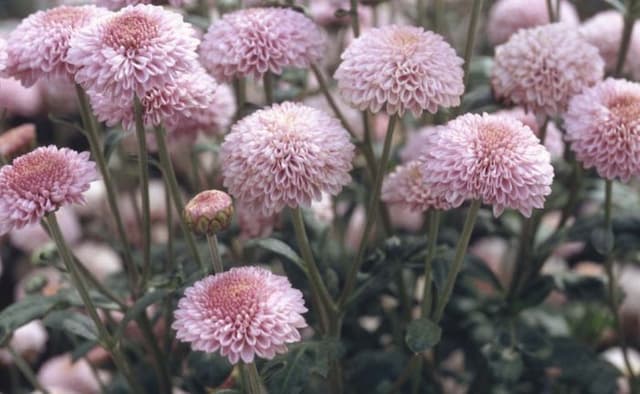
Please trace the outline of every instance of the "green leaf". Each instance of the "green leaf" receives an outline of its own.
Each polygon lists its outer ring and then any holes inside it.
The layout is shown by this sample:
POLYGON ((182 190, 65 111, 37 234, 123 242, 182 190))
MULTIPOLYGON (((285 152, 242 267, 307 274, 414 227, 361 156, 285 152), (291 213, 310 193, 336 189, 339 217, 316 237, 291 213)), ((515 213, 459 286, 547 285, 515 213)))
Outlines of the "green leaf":
POLYGON ((99 345, 100 344, 96 341, 85 341, 76 347, 71 353, 72 361, 76 361, 86 356, 88 352, 92 350, 95 346, 99 345))
POLYGON ((148 293, 136 301, 136 303, 127 311, 119 325, 115 335, 116 342, 120 340, 129 322, 140 314, 145 312, 147 307, 161 300, 172 292, 168 289, 158 289, 158 290, 148 293))
POLYGON ((442 328, 428 318, 421 318, 412 321, 409 323, 405 337, 405 341, 410 350, 416 353, 422 352, 436 345, 441 340, 442 328))
MULTIPOLYGON (((224 383, 224 382, 232 372, 233 366, 228 362, 227 358, 216 353, 190 352, 186 360, 190 377, 198 386, 207 387, 217 387, 224 383)), ((216 394, 220 392, 216 391, 216 394)))
POLYGON ((554 279, 556 288, 564 293, 571 300, 580 301, 599 302, 603 303, 606 302, 608 296, 606 283, 603 278, 599 277, 581 275, 570 272, 565 272, 554 275, 554 279))
POLYGON ((600 254, 604 256, 608 255, 613 251, 614 247, 614 232, 610 229, 597 228, 592 231, 590 239, 595 250, 600 254))
POLYGON ((488 362, 490 370, 495 378, 500 381, 509 382, 516 382, 522 374, 524 368, 524 364, 521 355, 515 349, 508 347, 503 347, 495 343, 491 344, 488 344, 483 350, 488 362))
POLYGON ((548 296, 554 287, 554 281, 552 277, 547 275, 538 278, 529 283, 524 289, 521 296, 517 301, 515 310, 519 311, 540 305, 548 296))
POLYGON ((303 260, 292 248, 282 241, 274 238, 262 238, 264 239, 259 239, 248 242, 248 246, 257 246, 270 251, 276 254, 286 258, 292 262, 302 270, 306 275, 307 271, 305 264, 303 260))
POLYGON ((47 326, 59 329, 81 337, 90 341, 97 341, 98 337, 95 325, 91 319, 85 315, 77 312, 67 311, 57 311, 48 315, 42 322, 47 326))
POLYGON ((549 358, 552 355, 553 351, 552 345, 550 341, 546 336, 542 334, 541 330, 537 328, 527 327, 520 327, 517 333, 518 347, 524 355, 535 359, 542 360, 549 358))
POLYGON ((10 338, 13 332, 18 328, 34 320, 42 318, 54 309, 67 304, 58 296, 47 297, 39 295, 30 295, 4 309, 0 314, 0 346, 5 344, 10 338))

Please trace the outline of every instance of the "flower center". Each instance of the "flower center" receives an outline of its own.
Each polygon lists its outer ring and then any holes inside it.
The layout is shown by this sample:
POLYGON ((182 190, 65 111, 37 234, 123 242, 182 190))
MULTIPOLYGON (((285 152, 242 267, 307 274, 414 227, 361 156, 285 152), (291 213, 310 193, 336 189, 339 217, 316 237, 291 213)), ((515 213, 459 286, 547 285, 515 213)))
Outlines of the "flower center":
POLYGON ((105 35, 104 39, 107 44, 113 48, 137 49, 145 45, 158 34, 159 30, 156 23, 145 16, 138 13, 131 13, 123 15, 117 16, 110 20, 105 31, 105 35))
POLYGON ((399 47, 403 50, 409 49, 419 42, 419 37, 413 31, 409 31, 402 29, 393 32, 391 39, 392 44, 399 47))
POLYGON ((48 189, 55 183, 63 180, 68 177, 68 170, 65 160, 55 155, 43 154, 38 155, 29 155, 15 161, 13 165, 13 172, 12 180, 16 186, 20 188, 27 187, 34 190, 38 188, 48 189))
POLYGON ((626 122, 634 121, 640 118, 640 98, 635 96, 627 95, 615 97, 609 104, 610 111, 618 118, 626 122))
POLYGON ((489 124, 481 127, 480 134, 475 146, 476 154, 483 166, 490 166, 504 159, 514 147, 510 133, 504 128, 493 124, 489 124))

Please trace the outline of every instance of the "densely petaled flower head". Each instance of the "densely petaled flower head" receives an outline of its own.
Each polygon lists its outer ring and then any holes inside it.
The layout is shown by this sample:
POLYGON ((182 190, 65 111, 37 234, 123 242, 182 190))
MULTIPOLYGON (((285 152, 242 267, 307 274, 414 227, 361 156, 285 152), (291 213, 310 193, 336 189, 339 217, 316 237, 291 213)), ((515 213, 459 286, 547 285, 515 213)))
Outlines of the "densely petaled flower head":
POLYGON ((445 210, 450 209, 451 205, 445 198, 443 194, 438 195, 433 192, 424 181, 423 166, 419 160, 415 160, 403 165, 399 166, 390 174, 385 178, 382 188, 381 200, 389 204, 399 204, 408 207, 413 211, 422 212, 432 209, 445 210))
POLYGON ((131 99, 135 93, 140 98, 154 88, 160 88, 176 80, 180 74, 197 70, 197 56, 196 51, 199 41, 195 36, 195 31, 188 23, 184 22, 181 15, 158 6, 146 5, 129 6, 78 31, 71 39, 66 61, 78 68, 74 79, 85 88, 115 99, 131 99))
POLYGON ((500 215, 506 207, 516 209, 526 216, 530 216, 533 208, 542 208, 547 195, 551 192, 550 186, 553 179, 553 168, 550 163, 550 154, 538 141, 531 129, 512 117, 483 114, 466 114, 450 122, 426 149, 422 159, 425 181, 435 193, 442 193, 455 208, 468 199, 481 200, 483 203, 493 205, 494 216, 500 215))
POLYGON ((72 78, 75 70, 74 65, 67 62, 66 58, 70 44, 70 40, 76 31, 88 25, 95 20, 108 14, 108 11, 94 6, 61 6, 44 11, 39 11, 31 15, 22 21, 10 35, 7 42, 7 53, 8 57, 5 73, 19 80, 26 86, 32 86, 39 78, 72 78))
POLYGON ((426 126, 414 132, 408 133, 404 147, 400 150, 399 155, 403 163, 407 163, 411 161, 417 160, 421 157, 424 150, 430 143, 431 140, 436 137, 438 133, 442 130, 444 126, 426 126))
POLYGON ((95 4, 106 8, 112 10, 117 10, 124 7, 132 5, 143 4, 151 4, 153 0, 94 0, 95 4))
POLYGON ((207 190, 198 194, 187 203, 184 209, 184 218, 191 231, 200 235, 214 235, 220 231, 226 229, 231 223, 232 217, 234 212, 232 198, 226 193, 219 190, 207 190))
MULTIPOLYGON (((487 26, 487 30, 488 38, 491 44, 496 45, 504 43, 515 33, 519 30, 530 28, 549 23, 549 15, 546 0, 500 0, 495 2, 490 11, 487 26)), ((576 27, 579 23, 579 16, 574 6, 567 1, 563 0, 560 3, 560 21, 568 24, 576 27)), ((554 0, 552 5, 554 10, 557 5, 557 0, 554 0)))
POLYGON ((456 55, 455 51, 441 36, 418 27, 390 25, 385 27, 370 29, 354 40, 341 56, 342 61, 335 74, 339 89, 343 97, 354 106, 362 110, 369 110, 375 113, 384 108, 389 115, 398 113, 402 115, 408 109, 417 117, 425 110, 435 114, 439 106, 446 107, 457 106, 464 91, 462 63, 462 59, 456 55))
MULTIPOLYGON (((181 121, 208 109, 213 103, 217 86, 216 81, 203 70, 199 68, 193 72, 178 74, 175 79, 162 86, 154 87, 146 91, 143 96, 139 96, 143 111, 143 119, 145 126, 150 127, 165 124, 169 130, 180 126, 181 121)), ((134 96, 114 100, 110 95, 102 94, 95 90, 89 90, 88 94, 95 113, 99 120, 111 126, 121 123, 125 129, 130 130, 134 129, 135 125, 134 96)))
MULTIPOLYGON (((219 85, 213 94, 208 94, 205 96, 209 104, 204 108, 195 108, 188 112, 181 112, 171 119, 167 124, 168 138, 178 140, 195 140, 200 132, 208 136, 221 135, 225 133, 232 120, 236 110, 236 102, 231 88, 226 85, 219 85)), ((194 91, 207 87, 200 81, 193 81, 200 85, 194 87, 194 91)))
MULTIPOLYGON (((579 32, 586 41, 597 47, 601 56, 605 62, 607 71, 613 72, 616 66, 618 54, 621 42, 624 21, 621 13, 614 10, 609 10, 598 13, 583 23, 580 27, 579 32)), ((640 24, 636 24, 633 30, 632 39, 626 61, 625 68, 635 71, 640 71, 640 24)))
POLYGON ((604 62, 600 57, 596 48, 582 39, 573 27, 557 23, 519 31, 510 38, 508 42, 497 47, 492 75, 492 85, 497 97, 524 107, 540 116, 546 114, 552 116, 562 113, 566 110, 569 101, 573 96, 602 79, 604 72, 604 62))
POLYGON ((89 152, 79 153, 69 149, 50 146, 39 148, 14 160, 12 164, 0 168, 0 235, 7 233, 10 229, 18 229, 41 219, 46 213, 55 211, 63 205, 73 203, 84 203, 83 192, 89 189, 89 184, 98 178, 94 163, 89 160, 89 152))
POLYGON ((201 61, 218 81, 229 81, 238 76, 251 76, 257 79, 269 71, 275 74, 281 74, 284 67, 305 68, 322 58, 325 41, 321 30, 308 18, 302 13, 286 8, 250 8, 229 13, 212 25, 204 37, 200 49, 201 61))
MULTIPOLYGON (((546 127, 546 134, 544 144, 553 159, 563 157, 565 146, 562 133, 556 126, 554 122, 548 120, 546 127)), ((537 137, 540 137, 541 129, 541 125, 535 115, 530 112, 527 112, 520 107, 513 107, 515 108, 500 110, 495 112, 494 115, 509 116, 513 117, 529 127, 537 137)))
POLYGON ((224 184, 232 195, 255 210, 262 211, 265 216, 277 212, 286 207, 310 206, 312 200, 320 200, 322 191, 335 196, 351 179, 349 172, 352 167, 354 148, 347 133, 338 120, 319 110, 296 103, 287 102, 258 111, 236 123, 221 146, 221 159, 224 184))
POLYGON ((287 351, 286 344, 301 341, 299 329, 307 326, 302 314, 307 312, 302 293, 298 290, 293 288, 286 277, 272 274, 269 270, 257 267, 240 267, 202 279, 186 290, 174 314, 175 320, 172 326, 177 332, 176 337, 183 342, 190 342, 192 349, 207 352, 218 352, 229 359, 232 364, 236 364, 241 359, 246 363, 252 362, 256 356, 268 359, 287 351))
POLYGON ((640 84, 618 79, 609 78, 582 93, 571 100, 568 112, 565 117, 566 136, 577 159, 587 168, 595 167, 600 176, 607 179, 619 178, 626 183, 632 176, 640 175, 640 84))

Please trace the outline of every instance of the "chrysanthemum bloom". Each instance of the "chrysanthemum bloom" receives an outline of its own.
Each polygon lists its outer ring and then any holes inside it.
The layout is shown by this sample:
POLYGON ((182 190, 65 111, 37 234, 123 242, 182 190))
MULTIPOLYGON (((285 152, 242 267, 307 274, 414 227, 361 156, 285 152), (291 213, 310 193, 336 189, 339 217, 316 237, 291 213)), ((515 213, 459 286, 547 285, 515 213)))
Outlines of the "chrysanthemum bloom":
POLYGON ((1 134, 0 135, 0 156, 5 158, 6 160, 10 160, 18 156, 31 150, 36 140, 36 130, 34 124, 24 124, 22 125, 11 129, 1 134))
POLYGON ((322 57, 325 41, 321 29, 302 13, 286 8, 250 8, 226 14, 212 25, 204 37, 200 50, 201 61, 218 81, 229 81, 236 77, 251 76, 258 79, 268 72, 280 75, 285 67, 307 68, 322 57))
POLYGON ((82 203, 84 199, 82 194, 89 188, 89 184, 98 178, 94 162, 89 161, 89 152, 80 153, 66 148, 58 148, 52 145, 47 147, 42 147, 15 159, 11 165, 6 165, 0 169, 0 235, 7 233, 10 229, 18 229, 38 221, 47 213, 55 211, 64 205, 74 203, 82 203))
MULTIPOLYGON (((579 31, 586 41, 597 47, 601 56, 605 62, 607 72, 613 72, 616 66, 618 54, 621 42, 624 21, 621 13, 614 10, 608 10, 596 14, 581 25, 579 31)), ((636 72, 640 72, 640 24, 636 23, 632 33, 632 37, 625 65, 625 69, 632 70, 636 72)))
POLYGON ((13 78, 0 78, 0 111, 6 110, 8 114, 12 114, 30 117, 39 113, 42 109, 43 105, 41 89, 38 85, 26 88, 20 82, 13 78))
POLYGON ((108 14, 106 10, 93 6, 61 6, 44 11, 39 11, 31 15, 22 21, 9 36, 7 43, 7 51, 8 57, 5 73, 21 81, 24 86, 32 86, 39 78, 64 78, 71 79, 75 70, 74 65, 69 64, 66 60, 71 38, 78 30, 90 24, 95 20, 108 14))
MULTIPOLYGON (((175 79, 162 86, 154 87, 146 91, 144 95, 139 96, 143 112, 142 116, 145 126, 150 127, 166 124, 168 129, 179 126, 181 120, 200 113, 208 109, 213 103, 217 86, 215 80, 199 67, 192 72, 177 75, 175 79)), ((92 89, 87 92, 97 118, 110 126, 122 123, 123 128, 132 131, 135 127, 134 96, 130 96, 116 100, 107 94, 102 94, 98 91, 92 89)))
POLYGON ((227 228, 231 223, 232 217, 234 212, 232 198, 226 193, 219 190, 207 190, 198 194, 187 203, 184 209, 184 217, 190 229, 195 233, 201 235, 214 235, 218 232, 227 228))
MULTIPOLYGON (((85 359, 81 359, 74 361, 71 353, 66 353, 51 358, 45 361, 40 368, 37 375, 37 379, 42 385, 53 393, 57 390, 63 393, 87 393, 96 394, 101 392, 100 384, 93 372, 89 363, 85 359)), ((100 380, 106 384, 106 381, 110 380, 108 376, 103 373, 99 373, 100 380)))
POLYGON ((194 28, 184 21, 181 15, 158 6, 145 5, 127 7, 80 30, 72 37, 66 61, 78 68, 74 79, 86 89, 119 100, 130 100, 135 93, 138 97, 143 97, 154 88, 160 88, 177 79, 180 74, 197 69, 197 57, 196 50, 199 43, 194 28))
POLYGON ((95 4, 99 6, 104 7, 111 10, 118 10, 121 8, 132 5, 143 4, 151 4, 153 0, 94 0, 95 4))
MULTIPOLYGON (((167 122, 167 137, 171 140, 184 140, 191 141, 195 140, 200 133, 207 136, 223 135, 231 123, 236 110, 236 102, 231 88, 226 84, 217 86, 214 93, 209 93, 205 97, 209 104, 204 108, 196 107, 187 112, 181 112, 167 122)), ((194 89, 200 88, 204 93, 206 85, 202 85, 202 80, 194 81, 199 85, 194 87, 194 89)))
POLYGON ((423 156, 423 172, 425 181, 435 193, 443 193, 448 202, 454 207, 460 206, 465 200, 479 200, 486 204, 492 205, 494 215, 499 216, 506 207, 518 210, 525 216, 530 217, 533 208, 543 208, 545 196, 549 195, 554 174, 550 161, 550 154, 534 135, 531 129, 512 117, 491 115, 466 114, 451 121, 426 150, 423 156))
MULTIPOLYGON (((27 360, 33 362, 45 350, 48 337, 47 331, 40 320, 34 320, 18 328, 14 331, 9 344, 13 350, 27 360)), ((0 349, 0 364, 7 365, 13 363, 13 358, 9 351, 5 349, 0 349)))
MULTIPOLYGON (((550 23, 546 0, 499 0, 493 4, 490 11, 487 26, 487 31, 489 42, 493 45, 498 45, 504 43, 515 33, 521 29, 526 29, 550 23)), ((580 22, 578 14, 574 6, 567 1, 563 0, 560 3, 560 22, 573 26, 577 26, 580 22)), ((554 0, 552 3, 554 11, 558 0, 554 0)))
POLYGON ((587 168, 594 167, 601 177, 612 180, 618 178, 627 183, 631 177, 640 175, 640 84, 618 79, 609 78, 572 99, 567 113, 565 117, 566 137, 570 144, 571 150, 576 153, 576 158, 587 168))
POLYGON ((267 237, 273 233, 274 229, 280 222, 281 214, 277 213, 268 215, 264 215, 261 210, 255 210, 238 200, 235 207, 236 212, 236 216, 240 230, 240 238, 243 239, 262 238, 267 237))
POLYGON ((307 326, 302 314, 307 312, 302 294, 299 290, 292 288, 288 279, 284 276, 275 275, 265 269, 257 267, 240 267, 202 279, 186 290, 174 314, 175 321, 171 327, 177 331, 176 338, 184 342, 190 342, 193 350, 209 352, 218 352, 229 359, 232 364, 236 364, 241 359, 246 363, 253 362, 255 357, 270 359, 276 355, 287 351, 286 344, 301 341, 299 329, 307 326))
POLYGON ((431 140, 437 136, 437 133, 445 126, 426 126, 414 132, 408 133, 404 147, 400 150, 399 155, 403 163, 407 163, 414 160, 418 160, 422 155, 423 150, 429 145, 431 140))
POLYGON ((463 60, 456 55, 455 51, 441 36, 418 27, 390 25, 384 27, 370 29, 354 40, 341 56, 342 61, 335 75, 341 95, 354 106, 361 110, 369 110, 375 114, 383 108, 390 115, 397 113, 401 115, 408 109, 417 117, 425 110, 435 114, 439 106, 448 107, 460 105, 460 97, 464 92, 462 64, 463 60))
POLYGON ((424 212, 430 209, 446 210, 452 207, 443 194, 438 194, 431 190, 425 182, 422 163, 418 160, 414 160, 406 164, 398 166, 395 170, 386 177, 382 187, 381 200, 389 204, 397 204, 409 207, 412 211, 419 212, 424 212))
POLYGON ((604 74, 604 63, 595 47, 582 39, 576 29, 560 23, 556 23, 519 31, 510 38, 508 42, 497 47, 492 74, 492 85, 497 98, 522 106, 538 115, 548 115, 552 116, 565 112, 570 98, 601 80, 604 74))
MULTIPOLYGON (((546 133, 544 145, 551 155, 552 159, 561 158, 564 154, 565 144, 564 144, 562 132, 557 128, 554 122, 549 121, 546 126, 546 133)), ((535 115, 530 112, 527 112, 520 107, 514 107, 514 108, 496 111, 493 115, 509 116, 513 117, 529 127, 537 137, 540 137, 541 127, 535 115)))
POLYGON ((278 212, 286 206, 294 208, 301 206, 309 207, 313 200, 321 200, 322 191, 334 196, 347 184, 351 181, 350 173, 355 148, 351 142, 348 134, 338 120, 319 110, 296 103, 286 102, 251 114, 234 125, 221 146, 221 160, 224 185, 232 195, 255 210, 267 215, 278 212))

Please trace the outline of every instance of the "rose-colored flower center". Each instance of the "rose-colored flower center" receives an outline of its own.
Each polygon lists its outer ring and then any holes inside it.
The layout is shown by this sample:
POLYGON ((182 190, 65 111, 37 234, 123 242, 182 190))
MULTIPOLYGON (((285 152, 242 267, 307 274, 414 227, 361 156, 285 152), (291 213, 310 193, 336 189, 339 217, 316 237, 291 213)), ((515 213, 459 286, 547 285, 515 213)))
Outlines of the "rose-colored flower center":
POLYGON ((226 277, 212 285, 208 292, 208 309, 212 311, 216 311, 222 316, 238 317, 255 312, 255 307, 259 300, 258 296, 260 285, 256 278, 238 277, 226 277))
POLYGON ((640 97, 633 96, 629 95, 615 97, 609 104, 610 111, 619 119, 626 121, 635 121, 640 118, 640 97))
POLYGON ((34 155, 28 155, 18 159, 14 162, 12 170, 7 176, 14 189, 20 189, 29 190, 33 192, 38 192, 42 190, 49 190, 54 185, 69 178, 69 170, 64 159, 55 155, 45 153, 34 155))
POLYGON ((158 35, 159 27, 155 22, 144 15, 135 13, 117 16, 110 20, 105 30, 105 42, 113 48, 137 49, 147 44, 152 39, 158 35))
POLYGON ((496 124, 490 124, 481 126, 479 138, 475 142, 474 148, 477 156, 484 166, 493 164, 497 161, 502 161, 505 156, 510 154, 514 147, 512 142, 513 140, 508 130, 496 124))
POLYGON ((394 45, 399 47, 403 50, 408 49, 412 47, 418 43, 421 38, 412 31, 407 31, 402 29, 394 31, 391 37, 391 41, 394 45))
POLYGON ((203 192, 194 197, 188 205, 192 209, 198 209, 198 212, 218 212, 228 208, 232 203, 230 196, 223 192, 215 190, 211 190, 209 191, 203 192))

